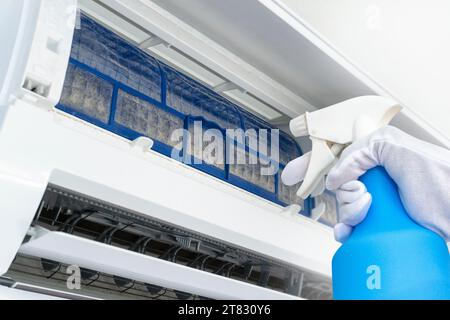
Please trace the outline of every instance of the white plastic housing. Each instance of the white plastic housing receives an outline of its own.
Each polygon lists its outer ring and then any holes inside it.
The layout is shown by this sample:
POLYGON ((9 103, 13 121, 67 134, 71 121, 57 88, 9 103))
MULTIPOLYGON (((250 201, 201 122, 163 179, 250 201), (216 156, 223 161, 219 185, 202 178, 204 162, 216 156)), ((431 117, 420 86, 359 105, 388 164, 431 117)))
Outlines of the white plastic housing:
POLYGON ((76 20, 76 0, 1 0, 0 5, 0 41, 2 45, 0 52, 0 105, 5 106, 16 98, 26 98, 42 106, 49 107, 55 106, 59 100, 61 94, 71 47, 73 32, 76 20))
POLYGON ((37 169, 29 144, 40 145, 41 151, 47 147, 43 139, 33 142, 27 138, 20 147, 27 152, 21 157, 14 150, 14 145, 20 144, 20 137, 35 136, 35 132, 26 132, 24 120, 29 117, 39 127, 34 130, 41 130, 41 123, 26 110, 19 119, 12 120, 9 110, 13 109, 15 103, 21 100, 31 106, 43 106, 47 108, 55 106, 60 98, 70 53, 76 14, 76 0, 1 0, 0 5, 0 41, 2 45, 0 51, 0 121, 1 125, 0 144, 2 149, 0 163, 0 192, 2 196, 0 217, 2 222, 0 229, 0 241, 3 245, 0 255, 0 273, 4 273, 16 254, 17 250, 24 238, 41 199, 48 180, 45 174, 37 169), (12 126, 22 131, 11 140, 7 138, 7 132, 12 126), (7 160, 10 156, 15 157, 19 156, 19 160, 7 160))

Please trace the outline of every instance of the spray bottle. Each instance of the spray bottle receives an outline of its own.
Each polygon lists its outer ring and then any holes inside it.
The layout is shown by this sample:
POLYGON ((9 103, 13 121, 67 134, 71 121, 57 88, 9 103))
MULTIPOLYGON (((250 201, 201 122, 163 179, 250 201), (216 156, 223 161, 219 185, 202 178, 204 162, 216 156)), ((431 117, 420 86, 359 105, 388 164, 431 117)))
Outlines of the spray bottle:
MULTIPOLYGON (((372 203, 364 221, 355 227, 349 239, 338 249, 333 258, 332 269, 333 295, 335 299, 450 299, 450 255, 445 241, 437 234, 419 225, 411 219, 405 210, 400 199, 397 186, 382 167, 376 167, 366 172, 359 180, 363 182, 372 196, 372 203)), ((304 180, 297 193, 303 200, 311 194, 324 189, 326 175, 346 146, 388 124, 402 108, 394 101, 380 96, 363 96, 345 101, 312 113, 306 113, 292 120, 290 124, 290 128, 295 137, 309 136, 312 141, 311 159, 304 180)))

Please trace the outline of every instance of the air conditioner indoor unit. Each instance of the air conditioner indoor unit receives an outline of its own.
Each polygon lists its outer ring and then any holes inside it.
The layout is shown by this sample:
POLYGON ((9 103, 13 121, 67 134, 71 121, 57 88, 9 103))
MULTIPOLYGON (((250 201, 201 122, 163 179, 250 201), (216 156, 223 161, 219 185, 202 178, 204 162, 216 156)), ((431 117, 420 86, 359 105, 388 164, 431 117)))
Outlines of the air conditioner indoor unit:
MULTIPOLYGON (((331 299, 331 258, 338 247, 331 228, 336 222, 336 206, 333 195, 327 193, 302 201, 296 195, 297 186, 287 187, 280 183, 280 173, 288 161, 301 155, 308 147, 307 141, 292 138, 287 131, 288 120, 298 115, 356 96, 387 93, 346 62, 309 29, 286 18, 274 1, 192 1, 183 7, 174 0, 7 0, 0 3, 0 20, 2 44, 0 64, 0 190, 2 195, 0 237, 3 247, 0 256, 0 296, 4 298, 127 299, 331 299), (184 144, 180 160, 172 156, 179 146, 171 138, 171 133, 179 127, 191 132, 197 120, 223 133, 225 129, 280 129, 278 171, 271 175, 262 175, 256 165, 224 165, 214 159, 195 160, 202 156, 202 146, 184 144), (82 288, 71 290, 66 286, 73 266, 79 267, 82 288)), ((398 126, 428 138, 433 136, 433 131, 402 115, 398 126)), ((245 156, 271 157, 254 151, 245 141, 233 150, 245 156)))

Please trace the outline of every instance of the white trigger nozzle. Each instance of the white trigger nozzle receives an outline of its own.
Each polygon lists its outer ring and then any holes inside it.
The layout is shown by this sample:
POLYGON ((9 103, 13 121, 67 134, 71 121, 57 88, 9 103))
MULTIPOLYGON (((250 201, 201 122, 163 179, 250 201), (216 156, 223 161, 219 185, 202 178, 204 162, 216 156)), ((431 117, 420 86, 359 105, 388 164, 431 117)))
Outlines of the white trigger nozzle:
POLYGON ((306 136, 308 135, 307 118, 307 113, 304 114, 295 118, 290 121, 290 129, 292 133, 295 137, 299 137, 306 136))
POLYGON ((309 113, 308 112, 290 121, 290 127, 291 131, 295 137, 305 136, 309 135, 312 142, 312 149, 311 158, 305 176, 304 180, 297 193, 297 195, 304 199, 313 193, 316 194, 322 190, 324 178, 339 156, 344 147, 361 138, 388 124, 397 113, 401 110, 401 106, 396 102, 388 98, 377 96, 363 96, 344 101, 334 105, 309 113))

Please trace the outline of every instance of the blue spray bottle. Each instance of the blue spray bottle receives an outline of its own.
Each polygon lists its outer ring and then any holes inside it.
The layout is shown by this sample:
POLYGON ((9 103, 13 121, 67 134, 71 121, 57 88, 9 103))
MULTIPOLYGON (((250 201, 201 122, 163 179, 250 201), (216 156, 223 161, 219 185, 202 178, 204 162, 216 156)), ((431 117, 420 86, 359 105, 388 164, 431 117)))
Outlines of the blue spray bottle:
MULTIPOLYGON (((350 238, 337 250, 332 260, 333 295, 335 299, 450 299, 450 255, 445 241, 437 234, 415 223, 409 216, 402 205, 396 184, 382 167, 376 167, 365 173, 360 179, 366 186, 372 197, 372 203, 366 218, 361 224, 355 227, 350 238)), ((343 148, 355 141, 388 124, 402 108, 395 102, 386 98, 375 96, 364 96, 345 101, 312 113, 307 113, 291 121, 290 128, 295 137, 309 135, 312 141, 312 150, 310 163, 303 182, 297 194, 304 199, 318 188, 323 188, 325 175, 338 158, 343 148)))

